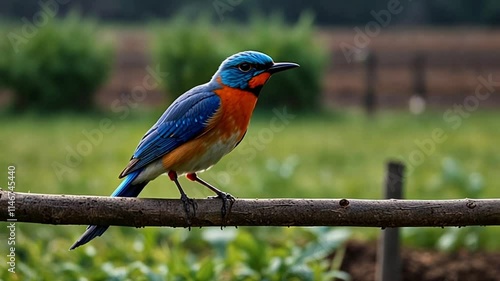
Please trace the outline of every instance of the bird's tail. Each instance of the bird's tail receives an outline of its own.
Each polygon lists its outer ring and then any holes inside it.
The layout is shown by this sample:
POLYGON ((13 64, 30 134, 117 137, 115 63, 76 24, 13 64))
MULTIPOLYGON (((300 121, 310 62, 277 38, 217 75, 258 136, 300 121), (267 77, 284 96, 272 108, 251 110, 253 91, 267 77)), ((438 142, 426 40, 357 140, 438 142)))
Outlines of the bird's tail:
MULTIPOLYGON (((131 184, 143 170, 138 170, 129 174, 116 189, 112 194, 111 197, 137 197, 142 190, 147 185, 148 181, 143 182, 135 184, 131 184)), ((82 235, 69 249, 72 250, 91 241, 93 239, 98 236, 100 236, 107 230, 109 226, 93 225, 89 225, 86 230, 82 235)))

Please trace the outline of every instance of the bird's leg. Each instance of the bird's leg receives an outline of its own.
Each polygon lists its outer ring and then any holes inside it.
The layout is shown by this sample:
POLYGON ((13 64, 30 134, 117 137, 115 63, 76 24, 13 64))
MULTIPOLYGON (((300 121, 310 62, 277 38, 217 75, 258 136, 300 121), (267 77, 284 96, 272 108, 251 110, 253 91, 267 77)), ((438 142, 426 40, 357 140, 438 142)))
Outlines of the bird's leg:
POLYGON ((235 201, 235 198, 230 194, 222 191, 201 179, 195 174, 197 173, 190 173, 186 174, 186 176, 189 180, 194 181, 208 188, 218 195, 214 198, 218 198, 222 199, 223 203, 221 210, 221 215, 224 221, 226 220, 230 213, 233 205, 235 201))
POLYGON ((196 202, 192 199, 189 198, 182 188, 178 180, 177 172, 173 171, 169 171, 168 174, 169 178, 175 183, 181 195, 181 198, 180 198, 183 203, 185 212, 187 217, 187 221, 188 225, 191 225, 191 217, 195 217, 196 215, 196 211, 197 207, 196 202), (190 211, 190 204, 193 210, 193 214, 191 216, 190 211))

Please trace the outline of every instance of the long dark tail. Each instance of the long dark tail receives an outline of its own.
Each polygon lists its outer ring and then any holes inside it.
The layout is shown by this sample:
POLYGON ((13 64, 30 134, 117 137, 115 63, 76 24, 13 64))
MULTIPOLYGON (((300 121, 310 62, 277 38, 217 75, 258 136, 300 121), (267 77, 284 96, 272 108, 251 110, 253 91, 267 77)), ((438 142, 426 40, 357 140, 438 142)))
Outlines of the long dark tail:
MULTIPOLYGON (((110 196, 115 197, 137 197, 139 194, 148 183, 148 181, 143 182, 136 184, 131 184, 143 170, 138 170, 128 175, 110 196)), ((109 226, 89 225, 86 230, 82 235, 69 249, 72 250, 91 241, 93 239, 98 236, 100 236, 107 230, 109 226)))

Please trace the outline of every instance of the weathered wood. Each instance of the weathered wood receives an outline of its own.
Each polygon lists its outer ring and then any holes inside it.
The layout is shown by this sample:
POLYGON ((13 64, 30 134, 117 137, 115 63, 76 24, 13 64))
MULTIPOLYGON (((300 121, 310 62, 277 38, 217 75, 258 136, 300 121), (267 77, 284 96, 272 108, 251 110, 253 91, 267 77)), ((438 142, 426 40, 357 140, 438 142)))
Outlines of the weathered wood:
POLYGON ((366 75, 366 86, 364 98, 363 103, 367 114, 373 114, 375 110, 376 104, 376 91, 377 69, 377 63, 378 63, 376 55, 372 50, 368 50, 365 61, 366 75))
MULTIPOLYGON (((376 227, 457 226, 480 225, 500 225, 500 199, 425 200, 368 200, 346 199, 237 199, 232 208, 231 213, 225 225, 232 226, 355 226, 376 227)), ((176 199, 111 198, 107 197, 36 194, 30 193, 13 193, 9 196, 15 200, 15 217, 9 217, 8 208, 10 200, 7 191, 0 191, 0 222, 15 218, 19 222, 26 222, 48 224, 90 224, 132 226, 136 227, 155 226, 188 227, 181 200, 176 199)), ((197 207, 196 217, 191 219, 192 227, 211 226, 219 226, 223 223, 220 213, 221 201, 216 199, 196 199, 197 207)))
MULTIPOLYGON (((378 246, 376 270, 376 281, 382 281, 387 280, 396 281, 400 281, 402 276, 402 266, 400 252, 400 243, 399 228, 387 228, 382 231, 378 246)), ((403 189, 404 165, 399 162, 389 162, 387 166, 387 172, 384 193, 384 198, 389 199, 403 199, 403 189)))
POLYGON ((426 63, 425 59, 426 59, 424 54, 420 52, 415 55, 415 56, 413 60, 413 74, 414 84, 413 86, 414 90, 414 94, 420 97, 425 101, 427 98, 426 76, 425 63, 426 63))

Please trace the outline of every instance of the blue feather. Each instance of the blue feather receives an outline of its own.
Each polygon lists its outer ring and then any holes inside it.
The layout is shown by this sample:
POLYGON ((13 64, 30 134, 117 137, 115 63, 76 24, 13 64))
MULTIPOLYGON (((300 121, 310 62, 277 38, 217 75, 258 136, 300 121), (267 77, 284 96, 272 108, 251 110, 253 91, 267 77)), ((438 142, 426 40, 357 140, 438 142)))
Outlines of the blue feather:
MULTIPOLYGON (((145 168, 150 164, 186 142, 195 138, 204 133, 209 121, 217 112, 221 105, 221 99, 213 92, 221 87, 220 82, 227 86, 247 90, 249 81, 255 76, 265 71, 274 64, 272 58, 262 53, 253 51, 246 51, 231 56, 222 63, 210 82, 193 88, 176 99, 155 124, 148 131, 141 140, 133 155, 130 163, 120 176, 125 178, 112 194, 111 197, 137 197, 144 187, 148 184, 148 180, 138 183, 133 183, 145 168), (250 69, 246 70, 239 67, 243 62, 251 65, 250 69)), ((71 246, 70 250, 87 243, 94 238, 103 234, 110 226, 90 225, 79 239, 71 246)))
POLYGON ((115 190, 111 195, 111 197, 137 197, 142 190, 143 186, 141 188, 140 185, 142 184, 132 184, 132 183, 142 171, 143 170, 137 170, 127 176, 115 190))
POLYGON ((207 85, 205 85, 194 88, 179 97, 165 112, 156 123, 145 135, 140 142, 133 155, 132 159, 137 159, 133 166, 127 169, 121 176, 126 175, 136 170, 141 169, 188 141, 195 138, 201 134, 207 126, 209 119, 216 113, 220 106, 221 102, 219 96, 210 91, 203 91, 207 85))
POLYGON ((242 89, 246 89, 251 78, 265 71, 266 68, 272 66, 273 62, 272 58, 265 54, 254 51, 244 51, 246 52, 241 52, 227 58, 221 65, 216 73, 212 78, 212 82, 220 76, 222 83, 230 87, 242 89), (247 72, 243 72, 238 69, 238 65, 243 63, 248 63, 257 67, 253 68, 247 72))
MULTIPOLYGON (((136 184, 131 184, 143 170, 138 170, 128 175, 114 191, 111 196, 114 197, 137 197, 142 190, 147 185, 148 181, 143 182, 136 184)), ((101 236, 110 226, 89 225, 86 230, 81 236, 70 248, 72 250, 91 241, 93 239, 98 236, 101 236)))
MULTIPOLYGON (((132 184, 147 165, 171 151, 180 145, 202 133, 206 127, 208 121, 220 107, 220 98, 212 92, 206 91, 201 91, 204 87, 199 86, 187 92, 176 100, 166 111, 160 118, 156 124, 149 130, 140 142, 133 156, 138 160, 131 169, 127 171, 126 176, 122 182, 111 195, 113 197, 137 197, 142 190, 147 185, 148 181, 132 184)), ((89 225, 84 233, 69 249, 72 250, 87 243, 96 237, 101 235, 107 230, 109 226, 89 225)))

